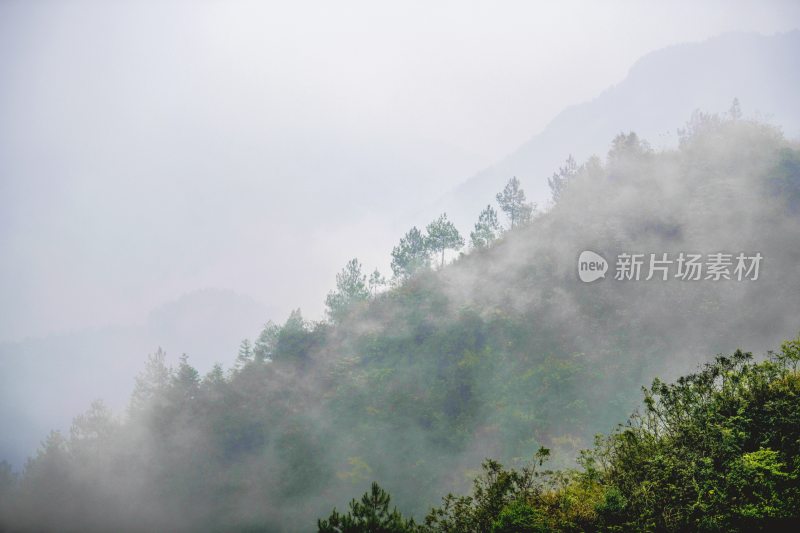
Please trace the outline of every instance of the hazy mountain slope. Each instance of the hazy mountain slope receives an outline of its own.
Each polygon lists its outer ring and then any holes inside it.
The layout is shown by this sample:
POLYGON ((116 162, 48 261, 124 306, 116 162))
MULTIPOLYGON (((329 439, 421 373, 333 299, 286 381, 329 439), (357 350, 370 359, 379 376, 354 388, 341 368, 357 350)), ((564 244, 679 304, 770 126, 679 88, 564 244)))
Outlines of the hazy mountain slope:
POLYGON ((676 132, 695 109, 724 112, 735 97, 739 98, 745 116, 760 116, 781 127, 788 138, 800 138, 800 101, 796 96, 796 89, 800 84, 800 65, 796 62, 800 48, 800 30, 773 36, 738 33, 725 34, 699 43, 677 45, 650 53, 633 65, 626 78, 591 101, 565 109, 538 134, 505 159, 469 179, 426 211, 426 216, 445 211, 462 228, 471 227, 479 212, 510 177, 516 174, 531 197, 541 205, 551 198, 546 181, 571 153, 579 162, 594 154, 603 155, 608 149, 610 139, 622 131, 635 131, 657 148, 676 145, 676 132))
POLYGON ((101 399, 116 410, 122 410, 127 404, 134 386, 134 377, 142 367, 147 355, 161 346, 175 362, 181 353, 189 354, 194 364, 203 371, 209 370, 215 362, 224 362, 235 356, 238 343, 266 322, 267 309, 250 298, 227 290, 207 289, 187 294, 152 311, 144 325, 98 328, 11 343, 0 343, 0 427, 7 428, 0 432, 0 457, 20 466, 51 429, 68 429, 71 418, 94 400, 101 399), (50 383, 43 389, 41 383, 50 383))
MULTIPOLYGON (((795 63, 796 52, 800 49, 800 31, 771 37, 746 34, 729 34, 701 43, 675 46, 649 54, 633 66, 627 78, 592 101, 564 110, 546 129, 506 159, 464 183, 459 189, 429 210, 430 218, 445 209, 464 231, 476 220, 478 211, 490 201, 510 175, 519 175, 530 197, 548 198, 546 179, 570 152, 580 160, 592 153, 604 154, 612 137, 621 130, 635 130, 655 146, 675 140, 675 128, 680 127, 694 109, 714 110, 727 108, 734 95, 739 97, 746 115, 758 111, 772 116, 791 138, 800 134, 800 103, 793 93, 800 84, 800 69, 795 63)), ((130 373, 147 353, 160 344, 171 354, 189 353, 198 367, 207 370, 214 358, 223 358, 236 349, 231 343, 250 330, 244 324, 254 324, 273 317, 274 313, 258 313, 251 305, 224 312, 241 319, 226 321, 240 326, 210 325, 209 318, 218 316, 209 304, 196 307, 194 319, 168 317, 162 311, 144 327, 113 328, 0 345, 0 364, 10 369, 3 378, 14 385, 4 388, 5 405, 12 406, 18 403, 12 393, 32 384, 37 373, 26 366, 34 361, 47 361, 41 366, 59 369, 61 392, 75 391, 66 410, 31 404, 25 406, 25 424, 40 420, 23 442, 38 442, 38 436, 45 427, 62 427, 76 405, 84 405, 89 398, 104 397, 114 406, 123 402, 131 387, 130 373), (116 370, 104 367, 103 376, 118 378, 122 381, 88 381, 80 376, 94 372, 95 363, 81 368, 82 361, 90 360, 116 366, 116 370), (213 339, 212 330, 219 332, 219 338, 213 339), (64 355, 65 362, 51 360, 64 355), (27 362, 14 370, 17 361, 27 362), (254 313, 249 320, 243 314, 254 313), (113 359, 104 355, 113 352, 113 359)), ((369 188, 367 177, 357 184, 360 192, 357 196, 340 191, 315 196, 314 211, 335 209, 344 198, 366 209, 387 194, 395 198, 429 197, 437 187, 424 188, 422 181, 432 181, 421 161, 438 161, 436 154, 445 148, 419 145, 406 146, 399 142, 393 158, 406 160, 403 165, 390 165, 396 178, 390 190, 369 188), (421 181, 410 186, 403 176, 417 176, 421 181)), ((318 172, 344 167, 356 160, 342 155, 338 147, 330 150, 343 159, 334 165, 319 165, 318 172)), ((20 460, 24 453, 18 445, 12 450, 2 445, 0 450, 20 460)), ((457 157, 450 152, 438 168, 445 169, 457 157)), ((270 210, 261 205, 244 211, 258 213, 270 210)), ((12 407, 7 408, 0 420, 10 419, 12 407)), ((309 260, 297 257, 297 265, 308 265, 309 260)), ((247 227, 269 226, 258 222, 247 227)), ((360 162, 370 169, 376 165, 360 162)), ((259 197, 247 191, 248 198, 259 197)))
POLYGON ((237 359, 229 373, 218 369, 201 378, 186 359, 170 371, 159 358, 151 359, 138 384, 129 418, 119 421, 97 405, 77 420, 69 437, 51 435, 25 471, 0 520, 29 529, 90 530, 241 530, 306 531, 334 505, 340 509, 374 479, 391 492, 400 508, 419 517, 446 492, 467 490, 476 465, 488 455, 509 464, 529 457, 541 444, 553 449, 556 467, 628 415, 639 401, 638 387, 657 374, 668 379, 694 369, 699 362, 738 346, 760 352, 797 333, 800 300, 800 150, 772 128, 757 122, 698 116, 679 149, 655 154, 632 137, 616 144, 605 165, 592 159, 572 178, 561 200, 551 211, 510 232, 488 249, 475 251, 440 270, 426 272, 358 306, 338 323, 307 323, 295 315, 281 327, 267 327, 256 341, 254 353, 237 359), (613 280, 614 256, 620 252, 762 253, 764 259, 759 280, 613 280), (585 285, 576 276, 577 255, 585 248, 600 252, 613 263, 606 279, 585 285))

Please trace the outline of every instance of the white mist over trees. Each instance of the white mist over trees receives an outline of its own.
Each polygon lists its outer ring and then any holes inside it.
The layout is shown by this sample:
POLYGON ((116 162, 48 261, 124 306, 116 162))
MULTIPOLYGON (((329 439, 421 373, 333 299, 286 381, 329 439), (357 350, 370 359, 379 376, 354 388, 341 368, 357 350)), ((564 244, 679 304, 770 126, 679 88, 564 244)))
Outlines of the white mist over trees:
MULTIPOLYGON (((641 5, 623 1, 499 5, 491 2, 374 4, 362 2, 151 2, 74 0, 69 2, 0 2, 0 428, 0 530, 306 530, 378 481, 404 515, 419 518, 449 490, 462 491, 487 455, 508 462, 546 444, 556 465, 572 459, 591 433, 624 420, 638 390, 652 375, 677 376, 700 357, 743 347, 760 351, 795 333, 797 256, 799 98, 800 5, 779 0, 744 4, 676 2, 641 5), (758 284, 707 286, 580 286, 572 268, 577 250, 601 246, 606 250, 741 249, 764 252, 766 265, 758 284)), ((387 499, 377 489, 364 514, 380 510, 387 499)))
POLYGON ((608 139, 623 129, 633 129, 655 143, 695 108, 714 110, 737 96, 752 110, 773 116, 791 135, 797 131, 793 37, 734 34, 701 44, 708 37, 737 29, 770 35, 794 29, 800 8, 793 3, 759 2, 730 9, 718 3, 632 4, 628 2, 497 5, 470 1, 457 7, 413 2, 402 9, 348 2, 337 9, 319 2, 284 5, 239 1, 202 4, 76 1, 65 3, 3 2, 0 6, 0 140, 2 251, 15 261, 0 263, 0 293, 4 294, 0 342, 112 324, 129 325, 143 319, 149 310, 196 289, 219 287, 246 294, 276 310, 273 319, 281 319, 297 304, 318 319, 325 311, 318 295, 328 290, 331 274, 355 254, 372 265, 408 226, 424 224, 444 211, 462 232, 511 175, 522 179, 531 200, 543 206, 548 192, 543 181, 571 151, 578 161, 604 151, 608 139), (491 164, 496 179, 466 201, 437 206, 418 221, 411 214, 491 164), (548 132, 559 135, 534 149, 542 164, 508 164, 501 159, 557 117, 548 132), (682 42, 696 42, 659 52, 637 63, 645 54, 682 42), (579 112, 560 112, 577 102, 587 102, 579 112), (617 83, 595 106, 588 101, 617 83), (592 24, 561 24, 586 17, 592 24), (297 273, 303 283, 284 283, 297 273))
MULTIPOLYGON (((566 466, 597 432, 608 432, 638 404, 639 385, 657 375, 669 379, 695 367, 699 358, 743 344, 763 352, 797 331, 796 265, 800 263, 800 148, 770 125, 732 115, 695 114, 678 150, 656 151, 631 132, 614 138, 606 160, 590 159, 576 169, 554 207, 503 233, 490 247, 473 249, 442 269, 423 268, 363 302, 367 280, 359 261, 350 261, 342 271, 336 291, 353 289, 359 300, 333 322, 308 322, 297 309, 283 325, 267 324, 253 345, 244 343, 238 359, 201 377, 186 356, 170 366, 161 351, 152 356, 138 379, 129 412, 118 418, 98 403, 76 419, 70 434, 52 433, 18 478, 5 471, 1 521, 10 528, 76 530, 166 529, 180 531, 231 529, 309 530, 319 517, 348 520, 331 514, 377 480, 403 515, 419 519, 447 493, 467 491, 469 475, 488 455, 505 464, 547 448, 555 466, 566 466), (610 254, 623 250, 758 249, 770 266, 756 282, 657 282, 583 284, 574 275, 576 252, 589 246, 610 254)), ((350 513, 398 522, 384 493, 377 488, 350 513)), ((417 229, 415 242, 424 247, 425 236, 417 229)))
POLYGON ((693 5, 691 25, 679 7, 625 6, 622 18, 608 5, 581 9, 582 16, 597 8, 607 25, 552 25, 549 12, 525 15, 517 10, 466 13, 461 25, 445 7, 408 7, 403 16, 364 21, 369 11, 341 9, 302 24, 303 32, 279 37, 309 11, 267 17, 269 6, 250 17, 230 6, 198 4, 187 17, 183 3, 77 2, 55 4, 1 3, 0 13, 0 179, 0 249, 5 260, 0 263, 0 364, 0 420, 19 431, 0 436, 0 450, 18 467, 50 427, 66 430, 73 414, 99 396, 116 409, 125 403, 143 354, 164 346, 173 365, 184 351, 203 373, 235 351, 239 340, 269 318, 279 324, 298 306, 311 321, 325 317, 324 295, 334 284, 334 274, 353 256, 389 275, 391 258, 387 253, 411 225, 421 228, 444 212, 467 239, 478 214, 513 175, 520 179, 528 198, 545 210, 551 195, 546 180, 571 152, 580 163, 607 150, 608 141, 621 131, 634 130, 657 150, 679 144, 675 129, 694 109, 724 111, 738 95, 746 116, 767 118, 791 138, 800 134, 796 60, 799 32, 773 34, 791 29, 798 5, 759 2, 745 18, 738 9, 693 5), (373 37, 370 53, 407 57, 411 63, 381 60, 366 64, 361 32, 328 34, 335 22, 358 25, 373 37), (649 45, 616 40, 630 32, 608 32, 622 23, 645 29, 649 45), (442 40, 442 31, 407 32, 437 17, 449 33, 463 30, 463 40, 442 40), (495 163, 439 201, 434 200, 487 163, 495 163), (539 133, 504 160, 495 159, 540 129, 539 133), (759 31, 764 35, 736 32, 705 40, 709 35, 738 28, 759 31), (425 74, 426 81, 408 92, 405 84, 425 74), (609 49, 591 40, 590 31, 597 31, 609 49), (374 75, 375 64, 392 71, 384 77, 374 75), (476 156, 490 142, 496 155, 476 156), (147 314, 178 301, 181 308, 147 314), (220 297, 207 293, 235 293, 239 298, 220 297), (325 35, 325 51, 314 48, 325 35), (347 115, 330 121, 332 110, 347 115), (327 66, 343 65, 335 75, 327 66))
POLYGON ((569 155, 564 165, 557 170, 548 180, 548 185, 551 191, 551 199, 554 204, 558 202, 562 193, 568 185, 571 178, 577 174, 578 166, 572 155, 569 155))

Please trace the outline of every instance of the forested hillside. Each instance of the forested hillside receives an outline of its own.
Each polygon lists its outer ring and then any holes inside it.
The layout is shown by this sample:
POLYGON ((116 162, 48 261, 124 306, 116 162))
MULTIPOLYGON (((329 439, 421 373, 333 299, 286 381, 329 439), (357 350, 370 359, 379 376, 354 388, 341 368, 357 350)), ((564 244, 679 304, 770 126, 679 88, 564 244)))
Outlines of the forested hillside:
MULTIPOLYGON (((570 160, 550 179, 556 205, 544 213, 526 204, 514 180, 497 197, 499 213, 489 205, 471 234, 467 251, 448 264, 447 258, 463 239, 443 216, 423 230, 412 229, 392 252, 394 277, 387 287, 378 273, 368 278, 356 260, 348 264, 328 298, 329 321, 309 324, 297 310, 283 325, 269 324, 229 362, 202 377, 185 357, 176 368, 167 368, 163 352, 151 355, 138 381, 128 412, 112 414, 99 402, 77 418, 68 436, 53 432, 18 476, 6 468, 0 472, 0 525, 10 530, 110 530, 309 531, 335 507, 345 509, 349 500, 377 481, 404 515, 421 520, 443 494, 467 492, 487 456, 509 466, 526 464, 541 447, 549 449, 550 467, 569 467, 597 433, 608 433, 639 404, 639 386, 657 376, 668 381, 693 371, 713 354, 743 349, 762 352, 797 333, 800 304, 800 150, 773 127, 743 119, 735 106, 727 116, 696 114, 687 122, 678 150, 655 152, 633 133, 616 136, 606 157, 575 164, 570 160), (762 254, 759 279, 615 280, 613 257, 631 253, 762 254), (578 255, 585 249, 600 253, 612 263, 605 279, 583 284, 576 273, 578 255), (502 230, 494 217, 509 214, 502 230)), ((640 514, 636 485, 641 479, 615 478, 635 514, 608 512, 615 524, 664 524, 654 515, 640 514)), ((788 458, 754 450, 751 460, 772 466, 788 458)), ((608 507, 614 505, 613 496, 604 492, 608 507)))
POLYGON ((320 533, 366 532, 405 533, 467 532, 520 533, 600 531, 791 531, 800 526, 800 376, 797 369, 800 358, 800 337, 782 344, 780 352, 761 363, 754 363, 752 354, 737 350, 731 357, 719 356, 699 371, 667 384, 657 379, 644 392, 644 407, 608 436, 597 435, 593 449, 583 450, 577 461, 581 468, 558 471, 543 469, 551 450, 541 447, 528 464, 511 470, 494 460, 486 460, 469 496, 448 496, 418 524, 390 507, 391 497, 375 483, 360 501, 352 500, 345 514, 334 510, 328 518, 318 522, 320 533))

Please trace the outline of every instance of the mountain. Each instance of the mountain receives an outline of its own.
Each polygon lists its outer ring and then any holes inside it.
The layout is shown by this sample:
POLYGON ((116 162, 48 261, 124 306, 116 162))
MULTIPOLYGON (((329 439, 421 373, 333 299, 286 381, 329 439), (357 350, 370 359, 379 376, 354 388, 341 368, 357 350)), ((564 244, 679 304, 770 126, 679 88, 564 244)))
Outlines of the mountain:
POLYGON ((0 511, 0 528, 31 530, 307 531, 333 507, 342 509, 375 480, 388 490, 402 513, 420 517, 449 492, 465 492, 486 456, 514 466, 543 446, 552 450, 552 466, 564 467, 600 432, 610 431, 639 404, 638 386, 657 376, 669 380, 692 371, 718 353, 729 353, 738 347, 762 353, 797 334, 800 305, 800 147, 768 124, 734 117, 695 115, 677 149, 657 153, 634 135, 614 138, 605 163, 593 158, 571 176, 556 206, 525 224, 509 230, 485 248, 473 250, 441 268, 424 268, 386 291, 356 300, 333 322, 307 322, 296 312, 282 325, 264 327, 251 352, 229 359, 229 371, 218 368, 202 377, 189 358, 170 368, 158 353, 149 359, 134 392, 128 416, 120 420, 98 403, 76 418, 69 434, 51 433, 23 473, 20 484, 7 483, 0 511), (610 263, 605 278, 587 284, 578 277, 578 257, 591 249, 610 263), (621 257, 636 253, 645 260, 640 276, 617 279, 621 257), (700 253, 701 277, 681 279, 680 253, 700 253), (647 274, 654 258, 669 260, 667 276, 647 274), (747 272, 736 273, 739 253, 749 261, 747 272))
POLYGON ((571 153, 579 161, 606 153, 611 139, 620 132, 633 131, 657 148, 676 146, 677 132, 694 110, 722 112, 727 110, 734 98, 738 98, 745 115, 769 121, 781 127, 788 138, 800 138, 800 101, 796 96, 796 87, 800 86, 800 65, 796 59, 800 50, 800 30, 769 36, 746 33, 728 33, 703 42, 671 46, 648 54, 635 63, 624 80, 588 102, 570 107, 558 114, 544 129, 503 160, 472 177, 425 211, 425 219, 444 211, 462 228, 471 228, 480 212, 511 176, 518 176, 532 200, 544 207, 550 197, 547 180, 571 153))
POLYGON ((166 351, 174 362, 182 352, 189 354, 194 364, 203 371, 210 370, 214 363, 226 361, 235 355, 239 342, 260 328, 268 317, 268 309, 251 298, 229 290, 207 289, 188 293, 153 310, 143 325, 98 328, 11 343, 0 343, 0 427, 9 428, 0 433, 0 456, 20 466, 50 430, 67 428, 72 417, 98 398, 119 412, 124 410, 134 386, 134 378, 140 371, 148 354, 160 347, 166 351), (46 388, 41 387, 41 383, 51 384, 46 388))

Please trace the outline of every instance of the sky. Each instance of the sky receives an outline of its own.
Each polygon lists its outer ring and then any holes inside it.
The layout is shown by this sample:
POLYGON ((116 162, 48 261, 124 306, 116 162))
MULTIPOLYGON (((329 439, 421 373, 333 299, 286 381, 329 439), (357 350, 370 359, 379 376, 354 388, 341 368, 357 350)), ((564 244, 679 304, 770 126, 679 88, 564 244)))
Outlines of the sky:
POLYGON ((325 293, 334 286, 335 274, 351 256, 388 274, 389 253, 418 210, 529 139, 567 106, 589 100, 621 80, 638 57, 672 44, 703 40, 727 31, 784 32, 800 26, 800 4, 793 2, 424 2, 0 1, 0 342, 104 326, 143 323, 151 309, 201 288, 231 289, 263 303, 272 319, 282 321, 292 308, 301 307, 308 317, 321 318, 325 293))

